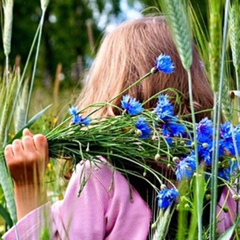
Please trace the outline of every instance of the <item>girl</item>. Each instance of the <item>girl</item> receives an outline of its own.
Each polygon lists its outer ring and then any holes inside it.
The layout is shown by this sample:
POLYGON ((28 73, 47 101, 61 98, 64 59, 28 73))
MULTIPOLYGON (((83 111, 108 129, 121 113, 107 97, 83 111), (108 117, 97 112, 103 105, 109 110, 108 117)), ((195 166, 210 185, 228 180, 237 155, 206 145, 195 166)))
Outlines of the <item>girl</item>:
MULTIPOLYGON (((46 138, 42 134, 34 135, 28 130, 24 130, 22 140, 16 140, 5 148, 5 157, 15 185, 15 196, 19 221, 16 226, 20 239, 40 239, 44 229, 49 229, 50 239, 75 239, 98 240, 102 239, 119 240, 146 240, 149 233, 149 228, 151 221, 151 211, 146 202, 146 190, 137 179, 129 179, 133 186, 130 198, 128 182, 123 175, 113 170, 110 164, 103 165, 99 164, 98 168, 90 168, 88 161, 79 163, 72 175, 63 200, 57 202, 51 206, 47 199, 43 179, 48 159, 48 146, 46 138), (79 181, 82 171, 89 175, 88 180, 79 197, 78 192, 80 185, 79 181)), ((190 113, 187 75, 182 65, 170 33, 163 17, 147 17, 124 23, 107 35, 104 38, 79 99, 78 104, 79 109, 83 109, 90 104, 100 102, 107 102, 148 72, 153 66, 154 61, 160 53, 170 55, 175 66, 174 74, 166 75, 160 72, 155 74, 128 91, 128 94, 141 102, 145 101, 153 95, 164 89, 174 88, 181 92, 181 106, 174 105, 176 113, 186 114, 190 113)), ((213 108, 213 95, 195 45, 193 45, 193 63, 191 69, 193 85, 193 93, 195 112, 213 108)), ((116 116, 120 113, 116 109, 109 106, 95 112, 94 117, 116 116)), ((15 239, 15 228, 13 228, 4 235, 3 239, 15 239)), ((206 111, 196 115, 197 122, 206 116, 210 117, 210 113, 206 111)), ((112 103, 120 107, 121 95, 112 103)), ((151 100, 146 107, 153 108, 157 102, 151 100)), ((86 114, 95 109, 88 109, 86 114)), ((166 167, 159 170, 165 172, 166 167)), ((174 95, 169 90, 168 95, 174 95)))

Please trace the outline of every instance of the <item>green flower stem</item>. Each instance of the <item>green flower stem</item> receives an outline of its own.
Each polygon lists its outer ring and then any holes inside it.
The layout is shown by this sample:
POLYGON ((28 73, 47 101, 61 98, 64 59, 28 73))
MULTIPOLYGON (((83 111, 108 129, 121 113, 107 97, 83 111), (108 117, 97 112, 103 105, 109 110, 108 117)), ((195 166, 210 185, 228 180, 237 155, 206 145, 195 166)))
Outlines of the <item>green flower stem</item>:
POLYGON ((44 20, 45 15, 46 11, 46 8, 43 8, 40 22, 40 28, 38 37, 37 48, 34 63, 32 75, 30 86, 28 100, 26 108, 25 121, 24 121, 26 124, 29 113, 29 111, 31 100, 33 88, 35 76, 36 74, 36 70, 38 58, 39 53, 40 49, 40 45, 42 33, 42 31, 44 20))
MULTIPOLYGON (((211 187, 211 192, 210 211, 210 234, 211 238, 209 239, 216 239, 216 214, 217 194, 217 187, 218 181, 217 177, 218 173, 218 151, 213 151, 212 158, 212 168, 211 187)), ((214 109, 213 124, 217 127, 213 128, 213 147, 215 150, 218 145, 219 141, 218 133, 220 128, 219 125, 220 124, 217 120, 217 112, 218 108, 215 104, 214 109)), ((218 99, 218 95, 216 92, 214 95, 214 101, 216 104, 218 99)))
MULTIPOLYGON (((107 102, 98 103, 99 107, 96 110, 92 111, 90 115, 91 115, 96 112, 103 107, 107 105, 111 105, 112 102, 117 98, 128 91, 130 89, 138 84, 145 79, 151 75, 156 73, 158 71, 154 68, 152 68, 151 71, 146 74, 135 82, 128 87, 126 88, 121 92, 113 98, 107 102)), ((87 107, 91 107, 93 106, 97 107, 96 104, 92 104, 87 107)), ((84 110, 85 109, 81 110, 84 111, 84 110)))
MULTIPOLYGON (((113 98, 107 102, 101 103, 97 103, 100 105, 99 108, 98 108, 91 113, 90 115, 96 112, 103 107, 107 105, 110 105, 115 99, 119 97, 123 94, 125 93, 130 89, 135 86, 148 77, 153 74, 157 73, 157 72, 156 68, 152 68, 151 71, 146 74, 135 82, 128 87, 126 88, 121 92, 113 98)), ((89 105, 90 108, 93 105, 89 105)))
POLYGON ((20 93, 23 84, 23 80, 24 81, 27 68, 28 65, 33 51, 34 45, 35 47, 35 42, 36 42, 40 27, 40 25, 39 25, 34 38, 33 42, 31 46, 30 51, 27 58, 26 63, 24 66, 23 73, 21 75, 20 81, 19 81, 15 95, 14 99, 13 100, 12 109, 13 109, 8 116, 8 122, 6 128, 6 132, 9 129, 12 122, 13 116, 14 116, 17 103, 20 93))
MULTIPOLYGON (((196 166, 200 165, 199 164, 198 153, 198 145, 196 139, 197 139, 196 126, 195 114, 193 102, 192 83, 191 74, 190 70, 187 71, 188 75, 188 80, 189 94, 189 98, 191 111, 191 115, 193 126, 193 132, 194 146, 195 156, 196 166)), ((203 207, 200 201, 200 200, 197 199, 197 210, 198 228, 198 239, 201 240, 202 238, 202 207, 203 207)), ((197 178, 196 185, 196 189, 197 195, 200 195, 200 183, 197 178)), ((199 173, 199 169, 197 166, 196 171, 197 176, 199 173)))
POLYGON ((205 181, 204 174, 202 174, 204 171, 204 166, 202 163, 199 167, 199 174, 195 174, 195 175, 193 179, 192 190, 193 188, 193 198, 192 211, 189 229, 188 232, 188 240, 191 240, 195 238, 197 230, 198 222, 197 214, 201 214, 199 213, 198 212, 198 203, 200 203, 200 206, 203 206, 203 203, 205 195, 206 189, 206 185, 205 181), (196 184, 198 184, 201 191, 197 192, 196 184))
POLYGON ((120 96, 125 93, 130 89, 138 84, 145 79, 151 75, 156 73, 156 69, 154 68, 152 68, 152 70, 139 79, 128 87, 126 88, 121 92, 109 101, 108 103, 110 103, 120 96))
MULTIPOLYGON (((186 201, 182 201, 180 196, 180 202, 179 205, 181 205, 181 209, 179 206, 178 215, 178 221, 177 238, 179 240, 185 240, 186 238, 186 234, 188 230, 188 211, 186 210, 184 204, 185 206, 186 201)), ((184 179, 179 183, 178 188, 181 197, 182 196, 186 196, 187 193, 189 189, 189 184, 188 180, 184 179)))
MULTIPOLYGON (((224 21, 223 38, 222 50, 221 59, 220 73, 219 86, 219 93, 215 93, 214 96, 215 107, 214 108, 214 117, 213 122, 214 126, 217 126, 214 128, 213 139, 213 149, 218 149, 219 143, 219 133, 220 129, 221 113, 222 92, 223 88, 224 74, 225 59, 226 51, 227 38, 228 26, 228 17, 230 2, 229 0, 226 0, 225 5, 225 17, 224 21)), ((216 239, 216 214, 217 198, 218 176, 218 158, 219 154, 218 151, 213 151, 212 162, 212 173, 211 190, 212 190, 210 206, 210 239, 216 239)))

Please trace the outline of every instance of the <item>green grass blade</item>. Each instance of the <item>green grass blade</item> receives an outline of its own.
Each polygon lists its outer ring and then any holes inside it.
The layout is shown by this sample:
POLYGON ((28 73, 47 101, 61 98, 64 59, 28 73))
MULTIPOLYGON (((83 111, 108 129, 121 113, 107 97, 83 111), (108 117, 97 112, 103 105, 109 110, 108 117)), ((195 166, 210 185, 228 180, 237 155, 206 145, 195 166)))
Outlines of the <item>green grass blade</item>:
POLYGON ((22 87, 21 93, 19 97, 19 101, 17 101, 16 110, 15 108, 14 115, 14 132, 16 133, 22 129, 24 127, 25 123, 25 108, 27 101, 28 95, 28 91, 29 87, 28 85, 29 81, 27 80, 26 79, 22 87))
POLYGON ((211 221, 210 230, 210 239, 216 239, 216 216, 217 210, 216 208, 218 195, 217 197, 218 179, 218 168, 219 150, 218 152, 219 144, 219 137, 221 117, 221 107, 222 99, 223 85, 225 73, 225 63, 226 47, 227 41, 228 21, 228 17, 230 2, 229 0, 226 0, 225 6, 224 27, 223 35, 222 40, 223 41, 222 45, 221 62, 219 74, 220 74, 219 81, 218 85, 219 89, 216 93, 215 91, 214 99, 215 105, 214 112, 214 116, 213 123, 215 127, 213 130, 214 130, 213 137, 213 149, 215 149, 215 151, 213 151, 212 158, 212 170, 211 187, 211 191, 210 212, 210 223, 211 221))
POLYGON ((25 121, 26 123, 28 118, 30 106, 32 95, 33 88, 36 72, 37 65, 38 59, 40 48, 41 39, 42 35, 42 32, 44 20, 46 9, 47 8, 43 8, 42 11, 42 15, 40 21, 40 28, 38 37, 36 53, 34 61, 34 63, 32 75, 30 83, 30 88, 28 94, 28 100, 26 106, 25 117, 25 121))
POLYGON ((198 226, 197 219, 198 219, 197 216, 198 214, 202 214, 203 211, 199 213, 198 211, 198 207, 199 205, 201 206, 201 210, 203 210, 203 204, 206 191, 206 186, 205 177, 203 173, 200 172, 204 169, 200 169, 199 174, 196 174, 196 175, 193 180, 193 211, 191 217, 190 224, 188 232, 188 240, 190 240, 194 239, 197 231, 197 224, 198 226), (197 190, 196 184, 198 183, 199 185, 199 191, 195 191, 197 190), (199 194, 200 192, 200 196, 199 194))
POLYGON ((8 143, 8 144, 14 142, 12 141, 19 138, 23 135, 22 134, 23 129, 28 128, 33 124, 34 124, 36 120, 40 118, 51 106, 52 105, 48 105, 48 106, 39 112, 30 119, 21 129, 17 132, 13 138, 11 138, 9 142, 8 143))
POLYGON ((232 239, 233 234, 236 228, 239 227, 240 223, 240 215, 237 220, 234 225, 233 225, 224 233, 217 239, 220 240, 228 240, 232 239))
POLYGON ((11 219, 14 224, 17 222, 17 214, 14 196, 14 193, 12 179, 10 175, 4 159, 3 153, 1 153, 0 156, 0 167, 1 171, 0 176, 0 183, 2 187, 6 202, 7 208, 9 212, 11 219))
POLYGON ((13 224, 13 222, 12 221, 9 213, 6 209, 1 203, 0 206, 0 216, 2 216, 7 226, 11 227, 13 224))
POLYGON ((196 11, 190 3, 189 9, 190 13, 190 19, 192 23, 192 26, 193 36, 198 49, 198 51, 200 55, 202 60, 203 60, 204 66, 208 71, 209 67, 209 63, 208 40, 208 33, 207 27, 204 22, 204 20, 201 14, 202 13, 197 13, 196 11))
POLYGON ((0 120, 0 142, 1 146, 4 146, 6 142, 8 130, 9 122, 11 121, 9 118, 10 115, 14 112, 14 108, 12 106, 15 96, 16 98, 15 94, 17 83, 17 75, 13 74, 12 74, 10 78, 10 79, 9 83, 7 87, 3 85, 5 92, 4 97, 5 95, 5 99, 1 98, 1 107, 0 105, 1 115, 2 113, 0 120))

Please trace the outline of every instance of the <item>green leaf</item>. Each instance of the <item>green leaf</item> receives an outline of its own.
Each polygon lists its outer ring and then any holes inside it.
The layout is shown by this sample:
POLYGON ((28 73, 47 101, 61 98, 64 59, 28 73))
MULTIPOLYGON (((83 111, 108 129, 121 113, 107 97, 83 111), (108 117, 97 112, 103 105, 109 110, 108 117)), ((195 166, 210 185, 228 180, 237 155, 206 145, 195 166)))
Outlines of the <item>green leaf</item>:
POLYGON ((10 215, 6 208, 1 204, 0 205, 0 214, 3 218, 6 224, 10 227, 14 224, 13 223, 11 219, 10 215))
POLYGON ((192 188, 193 194, 193 208, 190 223, 188 234, 188 239, 190 240, 195 238, 196 236, 198 224, 197 225, 198 218, 197 220, 197 215, 202 213, 203 211, 204 198, 206 191, 206 184, 203 172, 203 170, 200 165, 199 172, 195 177, 194 175, 192 188), (197 188, 197 187, 199 187, 198 191, 197 188))
POLYGON ((7 143, 9 144, 13 142, 13 140, 20 138, 22 135, 22 133, 23 129, 28 128, 38 119, 49 109, 51 105, 48 105, 48 106, 39 112, 30 119, 26 124, 26 125, 23 126, 22 129, 19 130, 12 139, 9 139, 11 140, 7 143))
POLYGON ((233 225, 229 228, 228 229, 228 230, 219 237, 218 240, 228 240, 232 239, 233 234, 236 228, 239 226, 240 222, 240 215, 237 220, 234 225, 233 225))
POLYGON ((6 204, 12 221, 15 223, 17 222, 17 214, 14 196, 14 193, 12 180, 7 167, 5 161, 3 153, 1 154, 0 155, 0 173, 1 171, 0 178, 0 183, 2 187, 4 195, 6 200, 6 204))

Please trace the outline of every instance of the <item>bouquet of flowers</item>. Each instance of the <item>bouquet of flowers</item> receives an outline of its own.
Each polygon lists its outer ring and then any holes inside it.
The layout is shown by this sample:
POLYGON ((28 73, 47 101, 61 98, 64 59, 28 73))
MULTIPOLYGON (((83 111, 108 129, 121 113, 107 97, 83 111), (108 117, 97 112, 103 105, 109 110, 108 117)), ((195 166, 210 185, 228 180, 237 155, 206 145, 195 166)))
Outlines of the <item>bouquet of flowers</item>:
MULTIPOLYGON (((170 207, 176 202, 179 212, 189 211, 196 215, 197 203, 196 198, 202 200, 203 207, 208 203, 203 203, 209 191, 212 175, 211 169, 213 158, 213 138, 214 126, 212 120, 205 118, 194 124, 184 119, 184 116, 178 116, 174 114, 174 108, 169 97, 164 91, 154 96, 156 100, 156 107, 152 109, 144 109, 144 104, 128 95, 123 95, 121 103, 122 107, 120 116, 91 119, 91 114, 86 117, 81 117, 81 112, 74 107, 68 109, 72 119, 71 125, 63 126, 69 121, 69 117, 61 124, 47 134, 49 146, 50 157, 70 160, 75 164, 82 160, 89 160, 93 167, 99 163, 106 164, 100 156, 104 157, 119 171, 126 175, 132 174, 147 181, 157 193, 159 215, 152 227, 156 230, 155 240, 164 238, 168 230, 168 225, 174 209, 170 207), (155 166, 163 166, 173 172, 175 182, 160 173, 155 166), (151 174, 158 180, 158 184, 151 182, 146 176, 151 174), (196 181, 200 181, 200 195, 194 190, 196 181), (196 139, 193 135, 196 130, 196 139)), ((238 174, 237 150, 240 146, 240 125, 234 126, 229 122, 220 125, 220 134, 218 169, 218 177, 225 186, 232 186, 237 178, 238 174)), ((142 81, 147 81, 148 74, 155 74, 158 70, 170 75, 175 70, 170 57, 162 53, 156 60, 154 68, 145 76, 133 84, 135 85, 142 81)), ((195 236, 197 228, 197 220, 193 218, 189 232, 190 238, 195 236)), ((83 180, 80 193, 85 184, 83 180)))

